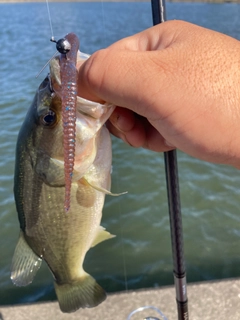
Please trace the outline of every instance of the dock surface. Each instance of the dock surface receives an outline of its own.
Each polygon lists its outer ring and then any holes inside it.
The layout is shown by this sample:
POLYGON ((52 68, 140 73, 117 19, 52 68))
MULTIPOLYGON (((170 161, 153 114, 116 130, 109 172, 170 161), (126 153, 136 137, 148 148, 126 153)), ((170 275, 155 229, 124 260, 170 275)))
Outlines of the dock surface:
MULTIPOLYGON (((9 306, 0 307, 0 312, 3 320, 77 320, 127 320, 128 315, 134 310, 140 307, 147 306, 153 306, 161 310, 168 320, 177 320, 177 309, 175 299, 175 288, 172 286, 157 289, 139 290, 113 294, 109 294, 107 300, 97 307, 92 309, 83 309, 71 314, 65 314, 61 313, 57 302, 51 302, 25 305, 9 306)), ((194 284, 188 284, 189 314, 189 319, 198 320, 240 320, 240 279, 233 279, 213 282, 201 282, 194 284)), ((130 320, 141 320, 148 316, 158 316, 153 312, 137 313, 130 320)))

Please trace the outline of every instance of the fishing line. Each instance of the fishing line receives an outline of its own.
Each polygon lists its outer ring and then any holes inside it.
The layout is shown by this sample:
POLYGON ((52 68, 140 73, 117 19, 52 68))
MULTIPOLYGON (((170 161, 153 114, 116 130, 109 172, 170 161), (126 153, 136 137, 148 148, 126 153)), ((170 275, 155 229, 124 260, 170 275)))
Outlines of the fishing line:
POLYGON ((49 22, 52 36, 51 39, 54 40, 54 37, 52 25, 52 21, 49 7, 49 3, 48 0, 46 0, 47 9, 48 13, 49 22))
MULTIPOLYGON (((120 225, 120 231, 121 245, 122 249, 123 265, 124 280, 125 286, 125 292, 128 292, 128 279, 127 274, 126 259, 125 248, 123 238, 123 229, 121 223, 120 225)), ((120 209, 120 205, 119 203, 119 207, 120 209)))
MULTIPOLYGON (((120 237, 122 253, 123 267, 124 282, 125 286, 125 292, 128 292, 128 281, 127 272, 126 257, 124 241, 123 232, 124 229, 121 223, 120 224, 120 237)), ((119 183, 119 179, 118 170, 116 170, 116 177, 115 179, 117 187, 117 190, 120 190, 119 183)), ((121 209, 120 201, 118 201, 118 208, 119 216, 121 217, 122 210, 121 209)))
MULTIPOLYGON (((48 13, 48 16, 51 32, 52 35, 50 41, 55 42, 56 42, 56 41, 53 34, 52 21, 49 7, 49 3, 48 0, 46 0, 47 9, 48 13)), ((58 54, 58 51, 56 51, 53 56, 49 59, 41 69, 36 76, 37 79, 38 77, 42 72, 48 65, 53 58, 58 54)))
POLYGON ((104 30, 103 35, 104 39, 103 40, 104 47, 106 47, 106 42, 107 44, 106 37, 106 27, 105 18, 104 9, 104 5, 103 0, 101 0, 101 10, 102 18, 103 32, 104 30))
POLYGON ((36 76, 37 79, 38 77, 47 66, 50 62, 59 52, 57 50, 54 55, 49 59, 41 69, 36 76))
MULTIPOLYGON (((129 289, 128 286, 128 276, 127 271, 126 256, 124 240, 124 229, 121 223, 120 224, 120 241, 121 251, 123 266, 123 275, 125 287, 125 292, 127 293, 129 289)), ((104 5, 104 1, 102 0, 101 1, 101 6, 102 26, 103 30, 102 35, 102 43, 103 43, 102 47, 106 47, 107 43, 106 32, 106 22, 104 5)), ((116 175, 115 179, 117 187, 117 190, 120 190, 119 183, 120 179, 119 178, 119 173, 117 169, 116 171, 116 175)), ((118 209, 119 215, 121 218, 121 215, 122 211, 120 202, 118 202, 118 209)))

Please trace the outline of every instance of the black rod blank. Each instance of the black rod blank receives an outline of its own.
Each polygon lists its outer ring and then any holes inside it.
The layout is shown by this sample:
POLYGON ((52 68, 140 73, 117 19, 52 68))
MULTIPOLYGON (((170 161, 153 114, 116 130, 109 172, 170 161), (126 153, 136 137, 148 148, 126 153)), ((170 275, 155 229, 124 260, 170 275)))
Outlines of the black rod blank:
POLYGON ((182 227, 181 209, 180 202, 180 196, 178 178, 177 157, 176 150, 172 150, 174 151, 165 152, 164 155, 166 175, 167 187, 168 198, 169 212, 171 233, 172 251, 174 270, 173 268, 175 286, 176 292, 176 298, 178 309, 178 320, 189 320, 188 310, 187 287, 184 254, 183 236, 182 227))
MULTIPOLYGON (((167 188, 169 211, 170 224, 171 234, 172 252, 174 269, 173 268, 175 286, 176 292, 176 298, 178 310, 178 320, 188 320, 189 318, 188 308, 187 289, 186 274, 184 258, 184 249, 183 240, 182 221, 181 214, 180 195, 178 177, 177 159, 177 155, 176 150, 171 151, 165 152, 164 156, 167 188)), ((165 0, 151 0, 152 9, 153 25, 155 25, 166 21, 165 0)))
POLYGON ((165 21, 166 20, 165 5, 165 0, 151 0, 152 14, 153 21, 153 25, 156 25, 165 21))

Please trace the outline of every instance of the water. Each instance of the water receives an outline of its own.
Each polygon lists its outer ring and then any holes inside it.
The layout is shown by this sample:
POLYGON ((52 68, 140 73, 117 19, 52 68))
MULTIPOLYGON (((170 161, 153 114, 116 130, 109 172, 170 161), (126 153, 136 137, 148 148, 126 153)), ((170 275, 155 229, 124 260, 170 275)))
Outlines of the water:
MULTIPOLYGON (((146 150, 133 149, 113 138, 113 193, 128 190, 128 194, 117 198, 107 197, 102 224, 117 237, 94 248, 88 253, 85 265, 86 270, 98 279, 101 285, 109 292, 131 289, 162 286, 173 283, 172 270, 172 262, 163 156, 146 150)), ((0 34, 1 44, 0 67, 1 90, 0 111, 0 143, 1 147, 0 168, 0 201, 1 205, 0 220, 0 304, 8 304, 47 300, 55 298, 52 282, 52 276, 45 265, 41 268, 32 285, 25 288, 14 287, 9 278, 11 260, 18 236, 19 230, 12 191, 13 185, 14 151, 18 131, 38 85, 46 75, 47 69, 35 80, 35 76, 55 51, 55 46, 48 40, 51 36, 46 7, 45 3, 29 4, 0 4, 0 34)), ((188 281, 198 281, 236 277, 240 276, 240 213, 240 174, 234 168, 201 162, 184 154, 178 154, 186 258, 188 281)), ((54 35, 57 39, 73 30, 80 38, 82 51, 90 53, 104 47, 121 38, 132 34, 151 26, 151 10, 150 3, 50 3, 50 10, 52 14, 54 35)), ((229 34, 237 38, 240 33, 239 4, 210 4, 168 3, 167 8, 168 19, 182 19, 229 34)))

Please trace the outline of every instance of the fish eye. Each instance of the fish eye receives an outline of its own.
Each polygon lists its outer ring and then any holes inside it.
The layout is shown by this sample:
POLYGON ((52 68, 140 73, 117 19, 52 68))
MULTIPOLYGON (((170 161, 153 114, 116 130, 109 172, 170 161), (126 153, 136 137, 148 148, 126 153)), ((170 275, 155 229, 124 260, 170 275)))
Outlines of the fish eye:
POLYGON ((47 113, 42 116, 42 124, 45 126, 53 126, 51 125, 55 124, 56 120, 56 115, 54 111, 50 110, 47 113))

